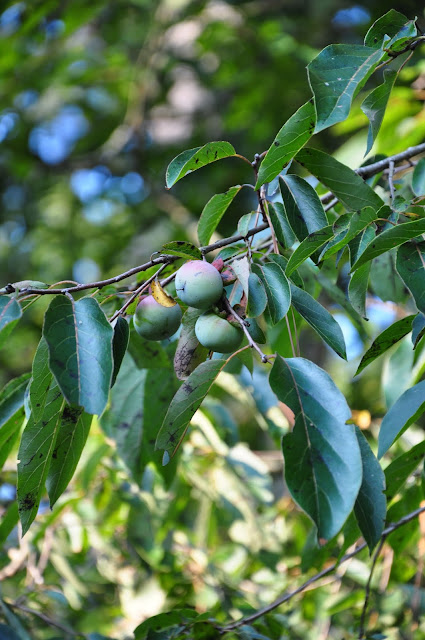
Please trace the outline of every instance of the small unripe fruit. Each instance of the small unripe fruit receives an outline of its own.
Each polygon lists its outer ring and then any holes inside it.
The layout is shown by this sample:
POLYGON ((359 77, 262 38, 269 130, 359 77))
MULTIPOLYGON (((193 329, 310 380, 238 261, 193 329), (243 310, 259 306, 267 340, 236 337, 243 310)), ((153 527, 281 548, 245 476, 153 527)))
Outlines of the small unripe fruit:
POLYGON ((235 351, 241 344, 243 337, 243 332, 241 328, 231 323, 212 312, 208 312, 199 317, 195 325, 195 333, 198 340, 203 346, 213 351, 221 353, 229 353, 235 351))
POLYGON ((168 338, 174 334, 180 326, 182 314, 180 306, 177 304, 171 307, 165 307, 161 305, 151 295, 142 299, 137 306, 133 319, 134 326, 139 335, 148 340, 162 340, 168 338))
POLYGON ((181 301, 189 306, 200 309, 207 309, 219 300, 223 292, 223 284, 221 276, 217 269, 211 264, 205 261, 197 260, 186 262, 178 271, 175 280, 176 292, 181 301))

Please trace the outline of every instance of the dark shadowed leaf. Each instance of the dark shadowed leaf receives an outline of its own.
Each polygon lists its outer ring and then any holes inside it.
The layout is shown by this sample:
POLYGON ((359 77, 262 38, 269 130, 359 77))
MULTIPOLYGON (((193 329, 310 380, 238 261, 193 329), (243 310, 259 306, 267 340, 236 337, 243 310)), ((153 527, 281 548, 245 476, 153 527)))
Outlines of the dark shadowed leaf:
POLYGON ((252 264, 253 273, 260 277, 264 286, 267 296, 268 304, 268 308, 272 322, 275 324, 285 316, 291 304, 291 293, 289 283, 282 268, 276 263, 269 263, 262 265, 252 264))
POLYGON ((288 262, 285 273, 288 277, 309 257, 318 249, 326 243, 329 239, 333 237, 333 229, 332 224, 308 235, 300 244, 291 256, 288 262))
POLYGON ((22 310, 15 298, 11 298, 7 296, 0 296, 0 348, 5 344, 6 340, 22 315, 22 310))
POLYGON ((363 470, 361 487, 355 503, 354 510, 357 522, 371 553, 384 531, 386 513, 385 476, 383 471, 378 461, 372 451, 366 439, 358 427, 356 427, 356 434, 360 450, 363 470))
POLYGON ((292 496, 316 524, 319 538, 330 539, 338 532, 354 506, 362 480, 362 464, 359 447, 353 426, 345 423, 352 416, 346 400, 327 373, 308 360, 300 358, 283 359, 277 354, 270 376, 270 385, 280 401, 289 406, 295 414, 295 425, 292 432, 284 436, 282 444, 285 458, 285 478, 292 496))
POLYGON ((378 458, 382 457, 401 433, 417 419, 423 412, 425 408, 425 380, 417 384, 403 393, 391 407, 383 419, 381 424, 378 441, 378 458))
POLYGON ((295 175, 287 175, 279 178, 280 189, 286 212, 288 219, 293 230, 299 240, 303 240, 306 236, 327 226, 328 222, 322 205, 319 197, 316 192, 306 180, 295 175))
MULTIPOLYGON (((403 223, 388 229, 379 234, 368 246, 352 267, 352 271, 368 261, 393 248, 403 244, 410 239, 415 238, 425 232, 425 218, 411 222, 403 223)), ((401 252, 404 256, 404 251, 401 252)))
POLYGON ((346 359, 346 347, 342 331, 338 323, 328 311, 307 292, 291 284, 292 304, 298 312, 330 347, 341 357, 346 359))
POLYGON ((149 618, 134 630, 135 640, 149 640, 156 637, 156 640, 167 640, 169 636, 165 634, 167 629, 174 627, 171 638, 177 638, 179 632, 184 630, 190 622, 199 617, 199 615, 194 609, 175 609, 175 610, 153 616, 149 618), (150 635, 151 631, 155 632, 155 636, 150 635), (165 635, 160 635, 162 633, 165 635))
MULTIPOLYGON (((15 501, 10 504, 7 510, 3 515, 0 524, 0 545, 3 545, 10 534, 16 525, 19 519, 18 509, 18 505, 16 501, 15 501)), ((2 637, 1 634, 1 624, 0 627, 0 637, 2 637)))
POLYGON ((358 234, 354 239, 350 241, 349 245, 350 257, 350 262, 351 266, 355 263, 365 250, 368 245, 375 239, 376 229, 376 224, 371 224, 358 234))
POLYGON ((414 319, 412 325, 412 342, 415 349, 421 339, 425 334, 425 316, 423 313, 419 313, 414 319))
POLYGON ((40 341, 33 361, 32 370, 32 376, 29 387, 29 393, 32 416, 36 421, 40 419, 43 414, 48 391, 50 387, 52 378, 52 374, 49 367, 49 352, 46 340, 42 337, 40 341))
POLYGON ((414 446, 408 451, 395 459, 385 468, 386 488, 386 493, 388 501, 391 501, 396 495, 405 482, 422 461, 425 454, 425 439, 423 441, 414 446))
POLYGON ((374 341, 370 347, 363 356, 355 374, 358 375, 366 367, 377 358, 383 354, 412 330, 412 323, 416 315, 410 315, 401 319, 394 323, 382 332, 374 341))
POLYGON ((123 359, 128 347, 130 332, 129 324, 126 319, 121 316, 118 316, 114 329, 112 346, 113 356, 113 361, 114 365, 111 383, 112 387, 115 382, 123 359))
POLYGON ((52 301, 45 315, 43 334, 49 348, 49 361, 50 367, 65 398, 70 405, 81 406, 90 414, 101 414, 107 403, 113 368, 112 347, 113 331, 102 310, 93 298, 82 298, 76 302, 64 296, 57 296, 52 301))
POLYGON ((0 394, 0 470, 2 468, 19 437, 21 427, 25 418, 24 405, 29 378, 29 374, 24 374, 18 378, 11 380, 2 390, 0 394))
POLYGON ((170 362, 166 351, 158 341, 149 341, 144 339, 133 329, 131 329, 128 350, 132 357, 136 365, 140 369, 153 368, 157 369, 168 368, 170 367, 170 362))
POLYGON ((249 317, 257 317, 262 314, 266 307, 267 303, 267 297, 266 290, 260 277, 255 273, 250 273, 248 280, 248 292, 247 315, 249 317))
POLYGON ((366 298, 368 287, 371 264, 370 262, 365 264, 354 272, 352 275, 349 283, 348 292, 349 299, 353 307, 362 317, 366 319, 366 298))
MULTIPOLYGON (((420 242, 416 243, 406 243, 399 248, 397 253, 396 268, 405 285, 409 289, 413 296, 417 307, 420 312, 425 313, 425 242, 420 242)), ((425 218, 422 222, 425 230, 425 218)))
POLYGON ((268 203, 270 218, 275 234, 279 243, 284 247, 288 248, 292 246, 297 239, 288 220, 285 208, 282 203, 278 202, 268 203))
POLYGON ((66 405, 62 413, 60 420, 58 433, 46 481, 46 485, 50 501, 50 507, 53 507, 57 500, 66 489, 73 476, 88 436, 92 420, 92 416, 84 412, 81 407, 73 407, 66 405))
POLYGON ((315 112, 313 104, 310 101, 305 104, 283 125, 269 149, 260 166, 256 185, 256 189, 260 188, 262 184, 270 182, 287 166, 290 161, 308 140, 313 135, 315 124, 315 112))
POLYGON ((226 193, 214 195, 205 206, 201 214, 198 224, 198 229, 197 229, 199 241, 201 245, 207 245, 211 238, 221 219, 235 197, 241 189, 241 185, 236 185, 238 186, 231 187, 226 193))
POLYGON ((418 162, 414 169, 412 177, 412 190, 416 196, 421 196, 425 194, 425 158, 421 158, 418 162))
POLYGON ((307 148, 300 151, 297 155, 295 159, 310 172, 331 191, 348 210, 359 210, 367 206, 378 209, 383 205, 383 201, 367 183, 351 169, 331 156, 322 151, 315 149, 307 148))
POLYGON ((335 238, 335 240, 329 248, 324 252, 324 256, 328 257, 338 252, 342 248, 344 247, 366 228, 375 221, 377 216, 375 211, 372 207, 368 206, 361 210, 348 214, 349 218, 349 222, 345 232, 341 238, 335 238))
POLYGON ((205 312, 202 310, 188 308, 182 318, 182 326, 178 341, 177 347, 174 358, 174 370, 179 380, 185 380, 196 368, 201 362, 205 360, 208 353, 208 349, 202 346, 197 339, 195 333, 195 326, 197 319, 205 312))
POLYGON ((369 125, 367 143, 365 155, 369 153, 375 141, 380 129, 391 92, 398 74, 398 70, 387 67, 384 72, 384 82, 373 90, 365 99, 360 107, 369 120, 369 125))
POLYGON ((346 119, 350 110, 352 100, 356 92, 365 82, 382 58, 382 51, 372 48, 356 44, 337 44, 327 46, 307 67, 309 82, 314 95, 317 120, 315 129, 316 133, 346 119))
POLYGON ((403 283, 396 269, 396 256, 395 249, 380 255, 374 259, 371 265, 370 276, 370 284, 374 293, 384 301, 403 302, 406 297, 406 291, 403 283))
POLYGON ((415 36, 417 33, 414 20, 408 20, 403 14, 391 8, 386 14, 375 21, 366 34, 364 41, 365 45, 371 47, 378 49, 385 43, 385 47, 388 48, 398 40, 415 36))
POLYGON ((202 260, 202 254, 200 250, 196 246, 189 242, 185 241, 173 241, 163 245, 162 250, 163 254, 173 255, 189 259, 202 260))
POLYGON ((167 188, 171 188, 175 183, 189 173, 220 159, 235 155, 235 150, 230 143, 223 141, 206 143, 204 146, 184 151, 172 160, 172 162, 168 165, 166 173, 166 184, 167 188))

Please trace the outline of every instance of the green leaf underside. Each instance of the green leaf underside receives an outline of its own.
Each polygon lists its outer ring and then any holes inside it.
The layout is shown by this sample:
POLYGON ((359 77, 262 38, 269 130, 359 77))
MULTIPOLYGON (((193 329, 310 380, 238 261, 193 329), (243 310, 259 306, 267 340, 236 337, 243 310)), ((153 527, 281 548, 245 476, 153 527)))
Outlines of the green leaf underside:
POLYGON ((295 425, 292 432, 284 436, 282 443, 285 460, 285 478, 293 498, 316 524, 319 538, 331 539, 340 529, 353 508, 362 480, 362 465, 358 443, 353 427, 345 422, 352 416, 345 399, 326 372, 307 360, 300 358, 284 359, 277 355, 270 376, 270 385, 279 400, 291 408, 295 416, 295 425))
POLYGON ((97 302, 92 298, 82 298, 76 302, 64 296, 57 296, 52 301, 45 315, 43 334, 49 347, 49 365, 66 400, 71 405, 84 407, 87 413, 100 415, 107 404, 113 368, 112 349, 113 330, 97 302))
POLYGON ((259 169, 257 181, 255 188, 259 189, 261 185, 270 182, 288 165, 290 161, 311 137, 314 131, 315 123, 315 112, 313 104, 309 101, 302 106, 283 126, 278 133, 262 162, 259 169))
POLYGON ((361 108, 369 120, 369 125, 367 143, 365 155, 369 153, 376 139, 382 124, 389 98, 399 71, 397 69, 386 68, 384 72, 384 82, 373 90, 363 101, 361 108))
POLYGON ((256 264, 252 264, 252 270, 261 280, 264 286, 268 302, 268 308, 272 322, 275 324, 284 318, 289 309, 291 302, 291 293, 289 283, 282 268, 276 263, 268 263, 260 266, 256 264))
POLYGON ((250 273, 248 280, 248 288, 247 317, 257 317, 263 313, 267 305, 267 297, 266 290, 260 277, 255 273, 250 273))
POLYGON ((4 386, 0 393, 0 434, 3 426, 21 407, 23 407, 26 389, 31 374, 26 373, 19 377, 12 380, 4 386))
POLYGON ((249 291, 250 262, 246 256, 245 256, 240 259, 232 261, 231 265, 230 265, 237 279, 242 287, 244 294, 248 299, 249 291))
POLYGON ((417 31, 413 20, 409 20, 401 13, 391 8, 385 15, 381 17, 371 26, 366 35, 364 41, 365 45, 371 47, 378 49, 385 43, 386 49, 399 40, 416 35, 417 31), (386 40, 389 36, 390 40, 386 40))
POLYGON ((270 219, 276 236, 279 243, 284 247, 290 248, 297 239, 292 229, 287 217, 286 210, 281 202, 268 203, 270 219))
POLYGON ((327 241, 333 237, 333 229, 332 224, 310 234, 301 242, 289 259, 285 272, 288 277, 319 248, 324 245, 327 241))
POLYGON ((319 230, 328 225, 328 221, 319 197, 316 192, 306 180, 295 175, 288 175, 279 178, 280 189, 287 217, 292 228, 299 240, 303 240, 307 235, 319 230))
POLYGON ((177 347, 174 358, 174 370, 179 380, 185 380, 206 357, 209 350, 201 345, 195 335, 195 326, 197 319, 205 312, 202 310, 188 308, 182 318, 182 328, 179 337, 177 347))
POLYGON ((368 226, 355 237, 348 245, 350 253, 350 262, 351 266, 356 262, 365 250, 368 245, 375 239, 376 229, 376 225, 372 224, 368 226))
POLYGON ((205 361, 198 366, 178 390, 169 407, 163 423, 157 437, 155 448, 163 450, 168 454, 169 458, 173 456, 179 447, 188 427, 190 421, 209 391, 217 376, 227 363, 227 359, 216 359, 205 361))
POLYGON ((10 298, 6 296, 0 296, 0 348, 4 345, 8 337, 22 315, 22 310, 15 298, 10 298))
POLYGON ((197 233, 198 231, 198 238, 201 245, 207 245, 209 242, 221 219, 235 197, 241 189, 241 185, 236 185, 238 186, 231 187, 226 193, 214 195, 205 206, 201 214, 198 224, 197 233))
POLYGON ((368 206, 378 209, 384 204, 380 197, 376 193, 366 182, 351 169, 323 151, 310 148, 300 150, 295 159, 303 166, 334 194, 344 206, 347 210, 356 211, 368 206))
POLYGON ((419 313, 414 319, 412 325, 412 342, 415 350, 421 339, 425 334, 425 314, 419 313))
POLYGON ((353 307, 362 317, 366 319, 366 299, 368 287, 371 264, 372 263, 368 262, 355 271, 352 275, 349 283, 348 294, 349 299, 353 307))
POLYGON ((218 160, 235 155, 235 150, 230 143, 223 141, 209 142, 203 146, 184 151, 172 160, 172 162, 168 165, 166 173, 166 185, 169 190, 177 181, 184 177, 187 173, 192 172, 218 160))
POLYGON ((113 371, 111 383, 112 387, 116 380, 123 359, 128 347, 130 332, 129 323, 122 316, 118 316, 114 329, 112 346, 113 358, 113 371))
POLYGON ((43 336, 39 343, 34 359, 32 369, 32 376, 29 388, 29 394, 31 410, 34 420, 38 421, 43 414, 48 391, 53 377, 49 367, 49 355, 48 346, 46 341, 43 336))
POLYGON ((405 482, 422 461, 425 454, 425 439, 423 441, 414 446, 408 451, 395 459, 385 468, 386 488, 386 493, 388 501, 391 501, 396 495, 405 482))
POLYGON ((170 362, 166 351, 158 341, 151 341, 143 339, 133 328, 130 333, 130 337, 128 349, 137 367, 140 369, 150 368, 155 369, 170 368, 170 362))
POLYGON ((292 304, 298 312, 318 334, 341 358, 346 359, 346 347, 343 334, 339 324, 327 310, 309 294, 291 283, 291 288, 292 304))
POLYGON ((362 483, 354 507, 354 511, 357 522, 371 553, 381 537, 385 524, 386 513, 385 476, 378 461, 372 451, 366 439, 358 427, 356 427, 356 434, 360 450, 362 461, 362 483))
POLYGON ((162 253, 181 257, 188 259, 202 260, 202 254, 200 250, 196 246, 189 242, 185 241, 173 241, 163 245, 162 249, 162 253))
POLYGON ((51 508, 66 489, 73 476, 88 437, 92 420, 92 416, 84 412, 81 407, 73 407, 66 405, 63 411, 60 419, 58 432, 46 481, 46 487, 48 492, 51 508))
POLYGON ((309 81, 315 99, 316 119, 315 134, 347 118, 351 107, 351 103, 356 91, 361 87, 375 68, 381 59, 382 52, 373 48, 352 44, 338 44, 326 46, 307 67, 309 81))
POLYGON ((381 425, 378 440, 378 458, 380 458, 386 453, 398 436, 422 414, 425 408, 425 380, 420 382, 403 393, 391 407, 383 419, 381 425))
POLYGON ((63 405, 63 397, 57 384, 53 380, 48 393, 43 414, 37 422, 31 415, 22 435, 18 456, 18 484, 17 488, 18 498, 19 516, 22 524, 23 536, 29 528, 37 513, 51 461, 58 433, 63 405))
POLYGON ((327 257, 333 255, 350 242, 367 227, 376 220, 377 215, 373 208, 368 206, 361 210, 346 215, 350 215, 350 219, 348 227, 343 237, 332 245, 324 254, 327 257))
POLYGON ((416 315, 410 315, 403 318, 394 323, 382 332, 374 341, 370 347, 363 356, 355 374, 356 376, 368 366, 368 365, 398 342, 412 330, 412 323, 416 315))
POLYGON ((374 293, 384 301, 391 301, 397 303, 404 303, 406 296, 405 288, 402 281, 396 269, 396 259, 395 250, 391 250, 380 255, 373 260, 370 272, 370 284, 374 293))
POLYGON ((414 169, 412 177, 412 190, 416 196, 423 196, 425 193, 425 158, 421 158, 418 162, 414 169))
MULTIPOLYGON (((403 245, 398 249, 396 263, 397 271, 406 286, 413 296, 417 307, 420 312, 425 313, 425 241, 416 243, 407 243, 403 245)), ((424 228, 425 230, 425 220, 423 220, 424 228)))
POLYGON ((392 226, 378 235, 368 246, 352 267, 352 272, 366 262, 393 248, 398 246, 413 238, 415 238, 425 232, 425 218, 417 220, 392 226))

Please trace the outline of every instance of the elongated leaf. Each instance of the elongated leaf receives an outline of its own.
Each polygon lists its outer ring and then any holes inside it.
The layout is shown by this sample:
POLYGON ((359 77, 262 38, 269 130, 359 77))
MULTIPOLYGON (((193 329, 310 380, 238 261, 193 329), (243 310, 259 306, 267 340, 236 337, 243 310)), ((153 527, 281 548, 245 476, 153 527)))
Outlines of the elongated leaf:
POLYGON ((405 336, 412 331, 412 323, 416 315, 410 315, 401 319, 394 323, 382 332, 374 341, 370 347, 363 356, 355 374, 356 376, 373 361, 384 353, 405 336))
POLYGON ((288 262, 285 273, 288 277, 309 257, 318 249, 326 243, 329 239, 333 237, 333 229, 332 224, 310 234, 303 240, 291 256, 288 262))
POLYGON ((221 219, 235 197, 239 192, 242 187, 238 185, 230 188, 226 193, 214 195, 205 206, 201 214, 198 224, 198 237, 201 245, 207 245, 211 238, 221 219))
POLYGON ((258 189, 263 184, 270 182, 288 165, 290 161, 309 139, 313 135, 315 124, 315 112, 313 104, 310 101, 305 104, 283 125, 269 149, 260 166, 257 181, 255 188, 258 189))
POLYGON ((179 380, 185 380, 196 368, 200 363, 206 359, 209 350, 201 345, 195 335, 195 326, 197 319, 205 312, 202 310, 188 308, 182 318, 182 328, 179 337, 177 347, 174 358, 174 370, 179 380))
POLYGON ((49 360, 50 368, 68 404, 76 406, 83 406, 87 413, 100 415, 107 403, 113 368, 112 349, 113 330, 97 302, 92 298, 82 298, 76 302, 64 296, 57 296, 52 301, 45 315, 43 334, 49 348, 49 360))
POLYGON ((418 162, 414 169, 412 177, 412 190, 416 196, 421 196, 425 194, 425 158, 421 158, 418 162))
POLYGON ((291 302, 291 293, 289 283, 282 268, 277 263, 268 263, 264 265, 252 265, 253 273, 260 277, 264 286, 267 296, 269 310, 271 319, 274 324, 278 322, 285 316, 289 309, 291 302))
POLYGON ((172 400, 157 437, 155 448, 164 450, 164 463, 165 465, 176 452, 180 445, 185 434, 190 421, 202 402, 220 372, 229 360, 221 359, 214 359, 201 363, 181 386, 172 400))
POLYGON ((63 397, 57 384, 52 380, 42 417, 37 421, 31 416, 24 430, 21 440, 18 456, 18 498, 19 516, 22 524, 23 536, 29 528, 37 513, 51 461, 59 429, 61 415, 64 404, 63 397))
POLYGON ((396 269, 396 254, 394 249, 378 256, 372 263, 370 273, 370 284, 374 293, 384 301, 389 301, 397 303, 401 303, 405 301, 406 297, 406 291, 403 282, 396 269))
MULTIPOLYGON (((398 272, 406 286, 412 294, 419 312, 425 313, 425 242, 417 243, 406 243, 399 248, 397 253, 396 266, 398 272)), ((424 233, 425 231, 425 219, 420 222, 424 222, 424 233)))
POLYGON ((346 360, 346 348, 344 338, 340 326, 330 313, 307 292, 291 284, 292 304, 298 312, 329 346, 342 358, 346 360))
POLYGON ((52 454, 52 458, 48 473, 46 480, 46 485, 50 501, 51 509, 67 487, 73 476, 88 436, 92 420, 92 416, 84 412, 81 407, 73 407, 66 405, 61 415, 56 443, 52 454))
POLYGON ((377 215, 375 211, 372 207, 368 206, 361 210, 348 215, 349 215, 349 224, 342 238, 335 238, 335 240, 329 248, 325 251, 324 255, 328 257, 336 253, 351 241, 367 227, 376 220, 377 215))
POLYGON ((9 335, 19 320, 22 315, 22 310, 19 304, 15 298, 10 298, 6 296, 0 296, 0 348, 4 345, 9 335))
MULTIPOLYGON (((16 525, 18 521, 19 517, 18 512, 18 506, 16 501, 11 503, 6 512, 2 517, 0 525, 0 545, 3 546, 7 538, 10 534, 16 525)), ((1 625, 0 627, 0 638, 1 636, 1 625)))
POLYGON ((235 150, 230 143, 223 141, 206 143, 204 146, 184 151, 180 154, 168 165, 166 173, 166 185, 169 190, 175 183, 189 173, 220 159, 235 155, 235 150))
POLYGON ((297 155, 295 159, 303 166, 333 193, 348 210, 359 210, 368 205, 376 209, 383 206, 383 201, 367 183, 351 169, 334 158, 323 152, 316 149, 307 148, 301 150, 297 155))
POLYGON ((408 451, 395 459, 385 468, 386 486, 386 493, 388 501, 391 501, 396 495, 405 482, 422 461, 425 454, 425 439, 423 441, 414 446, 408 451))
POLYGON ((113 354, 113 361, 114 365, 111 383, 111 387, 114 385, 123 359, 128 347, 130 332, 129 324, 122 316, 118 316, 114 329, 112 346, 113 354))
POLYGON ((416 348, 419 343, 421 339, 425 334, 425 315, 419 312, 413 321, 412 326, 412 341, 414 349, 416 348))
POLYGON ((252 318, 257 317, 263 313, 267 305, 267 297, 266 290, 260 277, 255 273, 250 273, 248 280, 248 293, 247 316, 252 318))
POLYGON ((362 461, 362 483, 355 503, 354 510, 357 522, 364 538, 368 545, 370 553, 376 545, 381 537, 385 524, 386 513, 385 480, 385 476, 378 461, 372 451, 366 439, 358 427, 356 427, 356 434, 360 450, 362 461))
POLYGON ((283 437, 282 445, 285 458, 285 476, 288 487, 294 499, 316 524, 319 538, 331 539, 338 532, 354 506, 362 480, 362 464, 359 447, 353 426, 345 423, 352 416, 345 399, 326 372, 310 361, 300 358, 283 359, 277 354, 270 376, 270 385, 279 400, 291 408, 295 416, 295 425, 293 431, 283 437))
POLYGON ((188 259, 202 260, 202 254, 200 250, 194 245, 186 241, 173 241, 163 245, 162 249, 162 253, 172 255, 179 256, 188 259))
POLYGON ((19 409, 23 407, 26 389, 30 378, 30 374, 23 374, 23 375, 10 381, 0 392, 0 429, 19 409))
POLYGON ((362 231, 349 243, 350 259, 351 266, 355 263, 365 250, 368 245, 375 239, 376 229, 376 224, 372 224, 368 226, 362 231))
POLYGON ((346 119, 350 111, 352 100, 356 92, 365 82, 382 58, 382 51, 369 47, 353 44, 337 44, 327 46, 307 67, 309 81, 315 99, 316 121, 315 133, 316 133, 346 119))
POLYGON ((250 267, 250 263, 247 257, 245 256, 238 260, 232 260, 231 267, 239 282, 244 292, 247 298, 249 294, 249 285, 250 267))
POLYGON ((408 20, 403 14, 391 8, 386 14, 375 21, 366 34, 364 42, 366 46, 380 49, 384 43, 386 48, 391 47, 398 40, 415 36, 417 32, 414 20, 408 20))
POLYGON ((382 420, 378 441, 378 458, 382 457, 401 433, 417 419, 422 414, 425 409, 425 380, 417 384, 403 393, 391 407, 382 420))
POLYGON ((29 387, 29 393, 31 410, 34 420, 38 421, 41 417, 44 411, 47 396, 51 383, 53 377, 49 367, 49 355, 48 346, 46 341, 43 336, 39 343, 34 359, 32 369, 32 376, 29 387))
POLYGON ((328 226, 328 221, 319 197, 316 192, 306 180, 295 175, 288 175, 279 178, 280 189, 287 216, 293 230, 299 240, 303 240, 307 235, 328 226))
POLYGON ((355 271, 352 275, 349 283, 348 292, 349 299, 353 307, 363 318, 367 319, 366 312, 366 298, 368 287, 371 264, 370 262, 365 264, 355 271))
POLYGON ((360 107, 370 121, 369 125, 367 143, 365 155, 369 153, 376 139, 382 124, 389 98, 399 71, 397 69, 386 68, 384 72, 384 82, 373 90, 365 99, 360 107))
POLYGON ((154 369, 170 368, 171 364, 165 350, 159 342, 155 341, 150 341, 143 339, 133 328, 130 332, 130 337, 128 349, 136 365, 140 369, 145 369, 150 368, 154 369))
MULTIPOLYGON (((379 234, 375 239, 365 250, 352 267, 352 272, 363 264, 385 252, 404 243, 410 239, 415 238, 425 232, 425 218, 416 221, 404 223, 394 226, 379 234)), ((402 251, 403 256, 406 252, 402 251)))
POLYGON ((282 247, 290 248, 297 239, 288 220, 285 208, 282 203, 278 202, 268 203, 270 218, 275 234, 282 247))

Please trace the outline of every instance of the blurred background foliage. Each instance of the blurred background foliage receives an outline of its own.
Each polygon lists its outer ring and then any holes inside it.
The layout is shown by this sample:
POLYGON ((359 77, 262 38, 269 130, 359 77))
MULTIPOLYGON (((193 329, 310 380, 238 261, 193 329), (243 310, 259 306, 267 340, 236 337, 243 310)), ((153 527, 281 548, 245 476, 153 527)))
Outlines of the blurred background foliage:
MULTIPOLYGON (((333 42, 360 43, 371 23, 391 8, 385 0, 346 2, 339 0, 102 0, 42 1, 2 2, 0 17, 0 285, 30 279, 51 283, 69 279, 86 282, 113 275, 144 261, 166 241, 183 238, 196 242, 196 224, 203 206, 212 195, 253 179, 247 166, 233 158, 191 175, 167 193, 165 186, 165 167, 176 154, 211 140, 228 140, 249 159, 266 149, 286 119, 311 96, 304 67, 326 45, 333 42)), ((30 606, 80 632, 124 638, 146 617, 173 606, 190 605, 224 620, 251 607, 263 606, 300 578, 300 572, 318 569, 337 548, 334 540, 323 552, 314 547, 310 521, 295 508, 283 488, 280 437, 287 425, 272 394, 268 398, 260 370, 252 378, 244 370, 237 378, 227 374, 207 400, 182 454, 174 481, 148 465, 141 488, 134 483, 95 423, 73 487, 19 544, 16 530, 6 539, 0 560, 3 596, 21 606, 30 606)), ((413 350, 406 340, 351 384, 363 342, 398 317, 398 308, 382 298, 370 299, 368 325, 359 334, 339 308, 335 313, 345 332, 351 362, 344 368, 306 332, 302 337, 303 355, 328 368, 346 395, 362 427, 374 434, 385 407, 413 382, 413 350)), ((342 569, 337 582, 309 591, 270 619, 262 631, 267 638, 352 638, 360 613, 368 570, 366 553, 342 569)), ((393 546, 387 544, 376 580, 371 622, 385 627, 388 638, 425 638, 424 622, 420 622, 425 593, 415 588, 420 530, 417 523, 403 530, 404 553, 393 566, 393 546)), ((394 90, 374 153, 394 153, 425 140, 425 64, 420 50, 402 72, 394 90)), ((0 353, 0 383, 29 370, 40 332, 46 297, 33 306, 0 353)), ((368 122, 360 110, 361 93, 348 120, 318 135, 313 142, 354 168, 363 162, 368 122)), ((3 617, 19 615, 35 640, 69 637, 37 618, 12 607, 3 617)), ((244 189, 219 226, 220 235, 232 235, 239 217, 256 206, 244 189)), ((7 462, 0 487, 0 513, 12 514, 16 460, 7 462)), ((390 4, 425 28, 423 2, 405 0, 390 4)), ((420 476, 414 477, 404 498, 406 512, 418 505, 420 476)), ((394 447, 396 455, 420 440, 420 432, 411 429, 394 447)), ((377 73, 367 87, 380 83, 377 73)))

